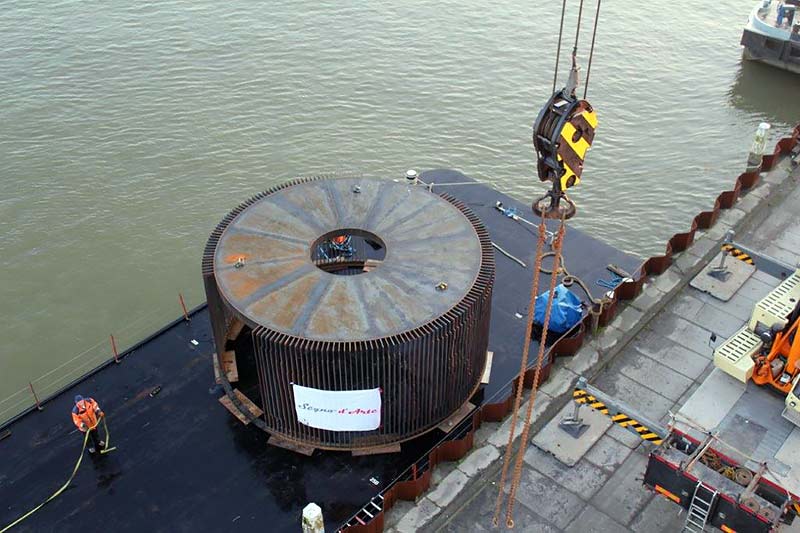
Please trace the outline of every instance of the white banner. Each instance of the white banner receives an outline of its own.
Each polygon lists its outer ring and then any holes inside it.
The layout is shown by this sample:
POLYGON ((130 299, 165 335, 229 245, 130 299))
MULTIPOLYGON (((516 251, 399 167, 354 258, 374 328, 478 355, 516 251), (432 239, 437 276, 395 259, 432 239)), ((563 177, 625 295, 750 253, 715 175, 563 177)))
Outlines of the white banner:
POLYGON ((381 392, 379 388, 374 389, 345 391, 332 391, 316 389, 292 384, 297 417, 299 422, 305 425, 320 429, 339 431, 367 431, 379 428, 381 421, 381 392))

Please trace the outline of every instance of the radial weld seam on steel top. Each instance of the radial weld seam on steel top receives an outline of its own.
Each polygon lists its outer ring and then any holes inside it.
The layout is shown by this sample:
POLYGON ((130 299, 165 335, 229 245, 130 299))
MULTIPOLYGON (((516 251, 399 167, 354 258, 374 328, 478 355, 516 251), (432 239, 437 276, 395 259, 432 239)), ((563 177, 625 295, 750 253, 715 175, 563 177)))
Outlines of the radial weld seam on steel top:
POLYGON ((316 448, 349 450, 392 445, 429 431, 458 410, 478 389, 486 362, 495 264, 490 237, 479 219, 460 201, 409 183, 375 179, 353 178, 328 179, 314 178, 292 181, 253 197, 229 213, 211 234, 203 257, 203 274, 217 353, 235 353, 240 383, 252 382, 251 399, 263 409, 266 429, 276 437, 316 448), (380 391, 380 421, 376 429, 354 431, 325 429, 299 421, 295 392, 297 385, 321 391, 380 391))

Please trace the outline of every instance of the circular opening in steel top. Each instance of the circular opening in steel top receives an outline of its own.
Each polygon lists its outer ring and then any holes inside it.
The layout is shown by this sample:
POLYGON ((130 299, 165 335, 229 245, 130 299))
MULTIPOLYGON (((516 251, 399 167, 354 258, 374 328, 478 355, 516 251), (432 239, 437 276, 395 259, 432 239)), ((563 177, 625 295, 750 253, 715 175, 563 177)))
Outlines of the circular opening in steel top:
POLYGON ((314 241, 311 246, 311 259, 318 268, 331 274, 340 275, 357 275, 366 273, 377 268, 386 256, 386 249, 384 241, 373 233, 363 230, 351 228, 343 228, 325 233, 314 241))

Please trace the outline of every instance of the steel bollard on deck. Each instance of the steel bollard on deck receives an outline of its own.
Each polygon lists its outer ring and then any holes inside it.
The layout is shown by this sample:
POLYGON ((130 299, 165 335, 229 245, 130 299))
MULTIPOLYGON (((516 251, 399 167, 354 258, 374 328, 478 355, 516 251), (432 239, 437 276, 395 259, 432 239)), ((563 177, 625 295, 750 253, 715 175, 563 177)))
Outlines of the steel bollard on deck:
POLYGON ((748 155, 747 167, 746 171, 750 172, 758 170, 762 163, 762 160, 771 124, 765 122, 761 122, 758 127, 754 139, 753 144, 748 155))
POLYGON ((303 533, 325 533, 323 517, 321 508, 316 504, 312 502, 307 505, 303 510, 302 521, 302 529, 303 533))

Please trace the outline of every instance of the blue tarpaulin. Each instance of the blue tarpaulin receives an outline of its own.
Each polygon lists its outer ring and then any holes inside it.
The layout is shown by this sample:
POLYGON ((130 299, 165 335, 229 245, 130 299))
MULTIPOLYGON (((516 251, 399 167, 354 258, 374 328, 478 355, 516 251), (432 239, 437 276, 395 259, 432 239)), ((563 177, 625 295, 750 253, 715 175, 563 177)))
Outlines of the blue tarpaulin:
MULTIPOLYGON (((563 333, 567 331, 582 319, 582 309, 580 299, 568 289, 560 283, 555 289, 554 298, 548 330, 557 333, 563 333)), ((541 327, 543 326, 546 307, 549 295, 549 290, 537 296, 535 301, 534 318, 534 323, 541 327)))

